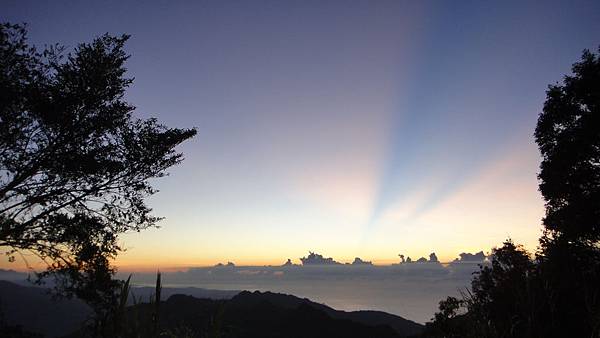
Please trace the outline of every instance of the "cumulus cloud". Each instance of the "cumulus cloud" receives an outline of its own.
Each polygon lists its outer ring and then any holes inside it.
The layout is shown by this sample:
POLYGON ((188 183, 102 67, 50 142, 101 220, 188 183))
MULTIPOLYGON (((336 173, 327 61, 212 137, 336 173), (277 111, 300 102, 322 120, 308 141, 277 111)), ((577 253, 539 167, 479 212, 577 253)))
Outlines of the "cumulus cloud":
MULTIPOLYGON (((340 264, 321 256, 329 264, 309 264, 305 265, 289 264, 273 266, 227 266, 193 268, 183 271, 163 273, 163 282, 170 287, 196 286, 201 288, 227 290, 271 291, 285 293, 307 298, 343 310, 381 310, 421 322, 428 321, 436 310, 439 301, 449 295, 458 296, 460 290, 470 285, 472 274, 478 268, 477 264, 447 264, 433 263, 426 259, 424 263, 396 264, 383 266, 371 264, 358 257, 353 264, 340 264)), ((134 274, 134 284, 151 286, 155 281, 155 274, 134 274)))
POLYGON ((464 252, 460 254, 459 255, 460 258, 455 259, 454 262, 465 262, 470 263, 477 262, 479 263, 485 261, 487 257, 482 250, 479 252, 473 254, 469 253, 464 253, 464 252))
POLYGON ((356 257, 352 263, 352 265, 372 265, 374 264, 370 261, 365 261, 358 257, 356 257))
POLYGON ((315 253, 313 252, 309 252, 309 255, 305 257, 300 258, 301 261, 303 265, 339 265, 342 264, 334 260, 330 257, 326 258, 320 254, 315 253))
MULTIPOLYGON (((168 288, 180 288, 195 287, 207 289, 230 290, 270 291, 291 294, 344 310, 381 310, 421 322, 428 321, 436 310, 439 301, 449 295, 458 296, 461 290, 470 285, 472 274, 484 260, 485 255, 482 251, 475 253, 462 253, 459 259, 450 264, 440 264, 434 252, 421 263, 413 262, 409 264, 409 257, 402 263, 383 266, 376 265, 357 257, 352 264, 341 264, 333 259, 312 252, 305 258, 312 262, 328 262, 324 264, 293 264, 290 259, 284 265, 270 266, 237 266, 231 263, 207 267, 190 268, 183 271, 167 271, 162 273, 164 285, 168 288)), ((152 273, 133 273, 133 283, 137 286, 154 286, 156 276, 152 273)), ((0 271, 0 279, 6 279, 12 275, 10 271, 0 271)), ((118 277, 127 278, 129 272, 122 271, 118 277)), ((20 274, 23 280, 27 275, 20 274)))

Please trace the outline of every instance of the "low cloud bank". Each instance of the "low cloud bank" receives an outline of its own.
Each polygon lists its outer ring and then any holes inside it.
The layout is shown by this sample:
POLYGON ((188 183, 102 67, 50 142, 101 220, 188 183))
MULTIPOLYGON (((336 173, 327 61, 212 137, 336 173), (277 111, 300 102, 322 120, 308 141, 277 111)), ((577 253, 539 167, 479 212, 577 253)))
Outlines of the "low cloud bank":
MULTIPOLYGON (((463 253, 454 261, 444 264, 440 263, 435 253, 429 254, 429 259, 422 257, 415 261, 400 254, 400 263, 380 267, 358 257, 351 263, 342 264, 331 258, 312 252, 302 260, 302 264, 293 264, 289 258, 283 265, 273 266, 238 266, 231 262, 210 267, 190 268, 184 271, 162 273, 163 285, 171 290, 165 290, 164 294, 179 293, 191 294, 202 297, 213 293, 195 288, 219 290, 232 290, 221 297, 230 296, 234 290, 269 291, 291 294, 329 305, 337 309, 348 310, 358 310, 365 309, 386 311, 422 323, 430 320, 436 310, 439 301, 450 295, 456 296, 470 284, 472 273, 478 270, 481 264, 488 264, 486 255, 482 252, 476 253, 463 253)), ((156 277, 154 273, 133 273, 133 281, 134 285, 153 287, 156 277)), ((11 280, 19 279, 24 280, 27 275, 10 270, 0 270, 0 279, 11 280)), ((117 277, 127 278, 129 272, 123 271, 117 277)))
MULTIPOLYGON (((470 285, 472 273, 478 270, 481 264, 488 264, 483 253, 463 253, 455 261, 445 264, 440 263, 435 253, 430 254, 429 259, 424 258, 413 261, 406 258, 399 263, 385 266, 374 265, 370 262, 357 257, 353 263, 340 263, 331 258, 312 252, 300 260, 303 264, 293 264, 290 259, 278 266, 238 266, 232 263, 216 265, 212 267, 190 268, 185 271, 163 273, 163 280, 166 287, 196 287, 227 290, 271 291, 285 293, 307 298, 343 310, 358 310, 362 309, 381 310, 423 323, 432 317, 439 301, 450 295, 458 296, 459 292, 470 285)), ((151 286, 155 278, 153 274, 135 274, 134 283, 151 286)))

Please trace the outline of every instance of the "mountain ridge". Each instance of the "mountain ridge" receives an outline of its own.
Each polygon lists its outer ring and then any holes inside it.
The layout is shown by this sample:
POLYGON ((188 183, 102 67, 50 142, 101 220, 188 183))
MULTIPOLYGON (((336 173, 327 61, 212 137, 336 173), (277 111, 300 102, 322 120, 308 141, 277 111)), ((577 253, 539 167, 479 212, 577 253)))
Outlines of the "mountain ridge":
MULTIPOLYGON (((224 325, 224 337, 312 337, 367 337, 394 338, 414 336, 422 332, 424 326, 398 316, 380 311, 365 310, 355 311, 341 311, 308 299, 280 293, 252 291, 228 291, 223 293, 218 293, 214 299, 200 298, 190 295, 172 294, 165 300, 161 301, 160 309, 160 327, 165 330, 172 330, 182 325, 190 327, 197 332, 205 332, 210 329, 217 317, 222 318, 224 325)), ((46 288, 20 285, 12 282, 0 280, 0 308, 8 325, 19 325, 29 331, 41 333, 49 337, 76 337, 82 335, 80 328, 91 314, 91 310, 82 302, 76 299, 54 300, 46 288)), ((128 307, 131 319, 135 313, 145 316, 152 312, 152 303, 139 303, 128 307)), ((211 290, 194 288, 201 291, 210 294, 211 290)), ((150 288, 144 288, 144 294, 150 288)))

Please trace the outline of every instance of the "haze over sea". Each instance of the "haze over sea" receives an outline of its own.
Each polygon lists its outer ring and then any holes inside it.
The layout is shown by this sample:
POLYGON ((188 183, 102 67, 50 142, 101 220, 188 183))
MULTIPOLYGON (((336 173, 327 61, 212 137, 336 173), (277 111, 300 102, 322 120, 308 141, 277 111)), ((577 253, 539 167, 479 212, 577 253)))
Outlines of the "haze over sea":
MULTIPOLYGON (((341 310, 379 310, 395 314, 414 321, 423 323, 431 319, 440 300, 450 295, 456 296, 469 285, 473 273, 483 261, 458 261, 447 264, 436 262, 407 263, 383 266, 371 265, 366 262, 354 264, 302 265, 286 264, 279 266, 237 266, 232 263, 222 264, 212 267, 190 268, 184 271, 162 272, 164 286, 173 288, 192 287, 227 290, 269 291, 290 294, 316 301, 341 310)), ((137 273, 133 274, 133 284, 152 287, 156 278, 155 273, 137 273)), ((125 270, 121 277, 127 278, 125 270)))

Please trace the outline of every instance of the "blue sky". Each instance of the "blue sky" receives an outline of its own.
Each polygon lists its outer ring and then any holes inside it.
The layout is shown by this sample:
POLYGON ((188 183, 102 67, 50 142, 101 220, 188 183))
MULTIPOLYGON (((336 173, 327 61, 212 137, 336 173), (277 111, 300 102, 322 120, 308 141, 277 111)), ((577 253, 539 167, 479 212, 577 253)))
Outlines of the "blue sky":
POLYGON ((156 1, 151 3, 126 1, 4 1, 1 20, 29 23, 30 41, 39 45, 58 42, 70 47, 106 32, 132 34, 127 49, 132 56, 128 63, 129 74, 137 79, 127 95, 141 117, 156 117, 169 126, 199 128, 198 137, 181 147, 187 160, 155 185, 162 191, 149 201, 158 215, 166 216, 161 228, 123 237, 127 252, 118 260, 123 267, 204 265, 229 260, 247 264, 277 263, 303 256, 310 249, 345 261, 357 256, 383 263, 396 261, 398 252, 421 257, 434 250, 447 261, 463 251, 488 250, 509 236, 535 249, 544 207, 537 191, 536 175, 539 157, 532 135, 548 84, 558 82, 585 48, 594 49, 600 44, 600 4, 596 1, 216 1, 156 1))

